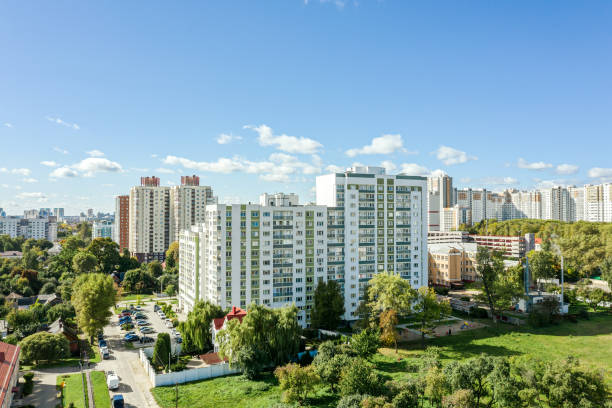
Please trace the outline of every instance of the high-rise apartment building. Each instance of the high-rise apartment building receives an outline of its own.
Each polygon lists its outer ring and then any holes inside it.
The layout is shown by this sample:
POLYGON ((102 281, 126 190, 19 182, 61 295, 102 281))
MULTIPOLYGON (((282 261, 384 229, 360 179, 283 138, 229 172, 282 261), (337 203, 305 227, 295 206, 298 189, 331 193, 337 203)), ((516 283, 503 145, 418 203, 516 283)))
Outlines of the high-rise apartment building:
POLYGON ((309 319, 316 283, 326 280, 327 250, 327 207, 312 205, 299 206, 297 195, 276 194, 272 195, 263 194, 260 200, 261 204, 207 205, 203 222, 181 232, 179 250, 179 308, 188 312, 198 300, 207 300, 224 308, 235 306, 246 307, 252 302, 273 307, 295 304, 299 308, 298 320, 304 326, 309 319))
POLYGON ((115 198, 115 219, 114 240, 119 246, 119 250, 122 251, 127 248, 129 248, 129 195, 122 195, 115 198))
POLYGON ((413 288, 418 288, 427 284, 427 178, 403 175, 387 175, 382 167, 354 167, 344 172, 320 176, 316 180, 316 203, 327 207, 328 221, 328 278, 339 281, 344 290, 345 308, 345 320, 357 319, 356 311, 359 303, 365 296, 364 290, 368 282, 375 274, 385 271, 396 274, 409 281, 413 288))
POLYGON ((54 218, 50 220, 49 218, 28 218, 6 217, 0 217, 0 235, 8 235, 12 238, 20 236, 29 239, 45 239, 53 242, 57 240, 57 225, 54 218))
POLYGON ((402 175, 386 175, 382 167, 355 167, 347 171, 316 177, 316 205, 299 206, 297 196, 284 194, 265 194, 260 197, 260 204, 207 205, 204 222, 183 231, 180 237, 179 302, 182 309, 188 311, 197 300, 205 299, 225 307, 234 306, 246 307, 251 301, 275 307, 294 302, 300 310, 300 322, 307 325, 317 282, 329 280, 338 280, 344 295, 346 321, 358 319, 356 311, 360 301, 364 299, 367 282, 376 274, 385 271, 399 275, 416 288, 427 285, 427 185, 426 178, 402 175))
POLYGON ((427 178, 428 223, 428 227, 430 231, 442 230, 443 218, 442 220, 444 209, 451 208, 454 204, 454 192, 452 184, 452 178, 447 175, 443 175, 439 176, 431 176, 427 178))
POLYGON ((58 222, 62 222, 64 219, 64 208, 54 208, 53 211, 53 216, 55 216, 56 217, 58 222))
POLYGON ((199 178, 195 176, 182 177, 182 185, 173 187, 161 186, 159 177, 141 177, 141 185, 131 188, 129 198, 129 251, 141 261, 148 262, 155 260, 163 261, 167 249, 172 242, 178 240, 180 231, 204 220, 205 205, 216 202, 210 186, 199 186, 199 178))

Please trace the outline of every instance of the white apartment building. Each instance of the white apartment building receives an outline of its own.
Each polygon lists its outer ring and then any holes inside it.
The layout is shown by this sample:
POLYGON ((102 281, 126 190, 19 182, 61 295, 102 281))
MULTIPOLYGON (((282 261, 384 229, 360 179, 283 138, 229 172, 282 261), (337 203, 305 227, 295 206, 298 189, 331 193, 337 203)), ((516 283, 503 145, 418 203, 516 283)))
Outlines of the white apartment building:
POLYGON ((354 167, 344 172, 316 177, 316 204, 327 207, 328 252, 327 267, 328 279, 337 280, 343 288, 345 303, 345 320, 353 320, 358 317, 356 311, 360 301, 364 299, 367 282, 376 274, 385 271, 399 275, 410 282, 414 289, 427 285, 427 180, 423 177, 401 175, 386 175, 383 167, 354 167))
POLYGON ((212 189, 208 186, 199 186, 199 177, 182 177, 182 185, 172 187, 159 185, 159 177, 141 177, 141 185, 130 188, 129 203, 129 251, 142 262, 149 262, 155 260, 163 261, 165 257, 165 252, 173 241, 178 240, 180 231, 198 223, 203 222, 206 205, 217 201, 212 195, 212 189))
POLYGON ((578 221, 585 220, 585 187, 580 187, 573 186, 568 188, 569 199, 570 205, 570 213, 569 218, 573 221, 578 221))
POLYGON ((539 190, 541 196, 542 208, 542 219, 547 220, 574 221, 570 217, 570 196, 567 188, 561 187, 553 187, 539 190))
POLYGON ((327 279, 327 210, 325 206, 309 205, 299 206, 297 195, 265 194, 260 197, 261 204, 207 205, 203 222, 181 232, 179 242, 179 307, 187 313, 198 300, 206 300, 226 308, 237 306, 244 308, 253 302, 273 307, 295 304, 299 308, 298 321, 305 327, 310 316, 316 284, 327 279))
POLYGON ((494 193, 485 189, 479 189, 473 190, 470 188, 466 189, 457 190, 457 205, 462 208, 467 208, 470 213, 470 223, 474 224, 482 221, 486 219, 495 219, 502 220, 504 212, 504 198, 501 194, 494 193))
POLYGON ((109 221, 94 221, 92 224, 92 239, 101 238, 109 238, 114 239, 114 223, 109 221))
POLYGON ((52 242, 57 241, 57 225, 55 222, 51 222, 48 218, 29 218, 29 219, 13 217, 0 217, 0 235, 9 235, 12 239, 20 235, 26 239, 45 239, 52 242))
POLYGON ((443 175, 439 176, 431 176, 427 178, 428 229, 431 231, 443 230, 441 225, 444 223, 443 216, 445 209, 451 208, 454 204, 454 191, 452 185, 452 178, 447 175, 443 175))

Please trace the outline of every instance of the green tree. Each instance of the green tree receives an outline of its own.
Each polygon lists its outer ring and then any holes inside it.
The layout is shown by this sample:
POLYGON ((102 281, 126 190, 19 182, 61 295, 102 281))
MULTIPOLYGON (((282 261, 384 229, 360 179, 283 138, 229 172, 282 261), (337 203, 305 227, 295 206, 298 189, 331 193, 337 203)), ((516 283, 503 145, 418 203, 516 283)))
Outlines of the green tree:
POLYGON ((556 278, 560 271, 560 267, 558 263, 557 258, 552 252, 543 250, 541 251, 531 251, 528 255, 530 271, 534 280, 542 279, 546 280, 556 278))
POLYGON ((91 240, 92 233, 92 229, 91 224, 85 221, 83 221, 78 224, 76 228, 77 230, 77 237, 83 241, 88 242, 91 240))
POLYGON ((387 310, 394 310, 400 315, 404 315, 410 313, 411 305, 415 295, 414 291, 411 287, 409 281, 402 278, 398 275, 391 274, 386 272, 375 275, 368 283, 367 293, 368 295, 368 304, 372 312, 378 315, 387 310))
POLYGON ((72 263, 72 268, 75 272, 79 274, 88 273, 94 272, 98 264, 98 259, 92 254, 86 251, 79 251, 74 255, 72 263))
POLYGON ((426 374, 424 379, 425 383, 425 394, 429 397, 431 402, 436 406, 440 407, 442 403, 442 398, 447 392, 449 387, 444 371, 440 368, 434 366, 429 369, 426 374))
POLYGON ((118 269, 120 265, 121 259, 119 252, 119 245, 109 238, 94 238, 86 248, 86 251, 90 253, 96 257, 98 261, 98 271, 100 272, 109 274, 118 269))
POLYGON ((217 333, 217 339, 220 344, 220 356, 229 358, 230 364, 238 366, 247 376, 258 375, 256 369, 266 366, 277 366, 285 364, 295 357, 299 349, 301 329, 297 321, 297 307, 289 306, 278 309, 271 309, 262 305, 252 304, 242 322, 237 319, 233 319, 227 322, 226 328, 217 333))
POLYGON ((94 337, 109 321, 112 314, 111 307, 115 305, 116 293, 113 280, 110 275, 96 273, 79 275, 74 282, 71 300, 76 312, 77 322, 80 328, 89 335, 91 343, 94 337))
POLYGON ((597 311, 598 308, 600 303, 604 300, 605 296, 605 292, 600 288, 593 288, 595 289, 588 290, 586 293, 586 299, 588 300, 590 307, 594 310, 592 311, 597 311))
POLYGON ((371 365, 361 358, 357 358, 352 360, 350 365, 346 366, 342 372, 339 384, 340 394, 344 396, 352 395, 356 394, 376 396, 381 394, 383 390, 382 387, 383 382, 381 377, 374 369, 371 365))
POLYGON ((395 345, 396 354, 398 349, 398 343, 399 335, 397 327, 398 321, 397 315, 395 311, 391 309, 384 312, 380 315, 380 319, 379 326, 381 330, 381 334, 380 339, 382 343, 387 346, 395 345))
POLYGON ((58 319, 67 320, 76 317, 76 313, 72 304, 68 303, 60 303, 55 305, 48 309, 47 314, 47 319, 49 322, 53 322, 58 319))
POLYGON ((166 257, 165 259, 167 268, 173 268, 178 266, 179 262, 179 241, 175 241, 170 244, 170 245, 167 251, 166 252, 166 257))
POLYGON ((343 315, 345 311, 344 306, 344 298, 340 286, 337 281, 319 282, 314 292, 314 304, 311 313, 311 327, 320 329, 335 330, 340 323, 343 315))
POLYGON ((185 353, 192 354, 202 354, 210 351, 213 347, 211 336, 211 324, 214 318, 219 318, 224 316, 223 310, 220 307, 209 302, 202 301, 198 301, 194 306, 193 310, 189 312, 186 321, 179 323, 179 329, 182 334, 183 340, 182 346, 185 353))
POLYGON ((319 352, 313 361, 313 365, 316 369, 317 373, 323 382, 329 385, 333 393, 340 379, 342 371, 345 367, 351 364, 352 357, 338 351, 332 355, 326 354, 321 355, 323 343, 319 348, 319 352))
POLYGON ((313 391, 315 386, 319 382, 319 378, 313 366, 302 367, 298 364, 290 363, 286 365, 275 369, 274 374, 279 382, 280 388, 283 392, 283 400, 290 403, 297 402, 300 404, 306 399, 307 395, 313 391))
POLYGON ((469 390, 473 393, 475 401, 474 408, 480 407, 480 402, 488 396, 490 388, 489 375, 493 370, 495 366, 495 357, 488 356, 483 354, 477 357, 465 360, 452 362, 444 368, 444 372, 452 391, 456 391, 462 389, 469 390))
POLYGON ((148 263, 147 268, 149 274, 156 278, 157 278, 162 275, 163 271, 161 263, 158 262, 160 261, 151 261, 153 262, 148 263))
POLYGON ((601 274, 601 276, 602 280, 606 281, 608 285, 608 286, 612 291, 612 256, 608 256, 608 257, 604 259, 599 267, 601 274))
POLYGON ((33 362, 37 365, 41 361, 51 362, 68 357, 70 353, 69 348, 69 343, 65 336, 61 334, 52 334, 45 332, 38 332, 23 339, 20 344, 21 350, 21 358, 26 362, 33 362))
POLYGON ((350 340, 350 345, 351 347, 359 357, 366 359, 373 355, 377 353, 380 342, 380 335, 378 330, 370 329, 365 329, 359 333, 352 336, 350 340))
POLYGON ((152 361, 155 365, 165 367, 169 367, 171 348, 171 344, 170 335, 165 332, 158 334, 157 339, 155 343, 154 352, 153 351, 152 361))
POLYGON ((513 301, 522 295, 522 290, 520 282, 520 277, 516 275, 517 270, 505 270, 502 254, 498 252, 491 251, 486 247, 478 247, 476 258, 477 260, 477 270, 481 278, 481 283, 484 291, 477 298, 482 301, 486 302, 489 306, 492 313, 492 319, 497 324, 497 314, 501 314, 503 310, 509 308, 513 303, 513 301))
POLYGON ((35 314, 33 310, 23 310, 13 309, 7 316, 6 320, 8 324, 14 331, 16 335, 20 338, 27 336, 35 332, 39 329, 41 322, 37 319, 35 314))
POLYGON ((474 406, 474 401, 473 392, 470 390, 460 389, 449 395, 443 397, 442 402, 443 408, 468 408, 474 406))
POLYGON ((130 292, 139 291, 150 291, 155 289, 157 285, 156 281, 152 274, 147 270, 143 270, 143 268, 137 268, 126 272, 123 279, 122 284, 123 289, 130 292))
POLYGON ((413 314, 416 321, 420 323, 421 338, 422 346, 425 347, 425 334, 433 331, 438 324, 437 322, 447 315, 450 315, 451 309, 448 301, 438 301, 437 296, 433 288, 423 286, 425 287, 418 288, 416 299, 413 308, 413 314))

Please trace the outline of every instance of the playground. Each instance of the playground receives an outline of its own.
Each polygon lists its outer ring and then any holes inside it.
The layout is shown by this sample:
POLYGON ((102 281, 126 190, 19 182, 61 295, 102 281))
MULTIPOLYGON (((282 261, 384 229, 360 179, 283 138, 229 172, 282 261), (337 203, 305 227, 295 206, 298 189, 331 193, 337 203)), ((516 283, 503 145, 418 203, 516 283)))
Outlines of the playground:
MULTIPOLYGON (((446 321, 442 324, 434 329, 433 332, 427 334, 425 338, 444 337, 442 336, 454 335, 471 330, 479 329, 485 327, 485 324, 462 319, 457 319, 450 321, 446 321)), ((400 327, 400 341, 404 341, 408 342, 420 340, 421 338, 421 332, 417 326, 412 325, 409 327, 400 327)))

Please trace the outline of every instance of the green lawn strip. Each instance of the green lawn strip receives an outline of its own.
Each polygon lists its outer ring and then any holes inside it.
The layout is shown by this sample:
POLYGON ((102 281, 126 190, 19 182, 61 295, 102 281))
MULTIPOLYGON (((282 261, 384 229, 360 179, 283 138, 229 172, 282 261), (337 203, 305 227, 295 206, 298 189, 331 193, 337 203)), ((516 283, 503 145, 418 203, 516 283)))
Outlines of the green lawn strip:
POLYGON ((96 407, 106 407, 110 405, 110 397, 106 381, 106 377, 103 371, 91 371, 90 376, 91 382, 93 389, 94 400, 96 407))
MULTIPOLYGON (((267 408, 281 401, 281 392, 275 379, 271 373, 263 373, 261 380, 249 381, 238 375, 217 378, 179 385, 179 394, 178 408, 184 408, 200 407, 205 408, 267 408)), ((326 387, 321 386, 317 388, 315 393, 311 394, 305 405, 310 407, 325 408, 331 408, 336 406, 338 398, 330 393, 326 387)), ((166 387, 159 387, 152 389, 153 395, 160 407, 165 408, 175 407, 175 399, 176 393, 174 385, 166 387)))
POLYGON ((84 388, 83 389, 84 374, 78 373, 73 374, 58 375, 57 380, 58 387, 62 382, 66 382, 62 392, 62 403, 64 407, 68 407, 70 403, 74 403, 75 408, 86 408, 84 397, 86 398, 86 394, 84 388))

